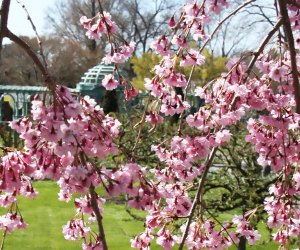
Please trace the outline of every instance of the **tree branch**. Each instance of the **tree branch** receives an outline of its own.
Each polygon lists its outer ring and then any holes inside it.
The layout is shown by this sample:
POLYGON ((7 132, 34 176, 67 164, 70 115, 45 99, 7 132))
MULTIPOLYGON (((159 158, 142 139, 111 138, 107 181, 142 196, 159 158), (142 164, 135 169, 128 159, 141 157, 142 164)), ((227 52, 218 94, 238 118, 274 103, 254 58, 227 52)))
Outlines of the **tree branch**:
MULTIPOLYGON (((237 7, 235 10, 228 14, 225 18, 220 21, 213 31, 210 36, 205 42, 199 50, 199 53, 202 53, 205 48, 210 41, 211 41, 213 37, 216 33, 229 18, 233 16, 242 9, 249 4, 256 1, 257 0, 250 0, 246 2, 237 7)), ((189 77, 187 81, 187 84, 184 90, 184 100, 185 102, 186 98, 191 81, 193 73, 194 75, 195 65, 193 65, 189 75, 189 77)), ((178 129, 177 134, 180 134, 181 132, 183 116, 184 112, 183 111, 180 115, 178 123, 178 129)))
POLYGON ((48 88, 52 91, 56 90, 55 89, 55 84, 52 79, 49 75, 47 70, 44 66, 43 64, 29 45, 23 40, 10 31, 11 30, 6 29, 6 33, 5 37, 9 38, 10 40, 14 42, 23 49, 24 49, 27 54, 33 61, 37 66, 43 75, 45 79, 45 82, 48 88))
POLYGON ((1 7, 1 13, 0 18, 1 16, 0 23, 0 57, 1 59, 1 54, 3 38, 4 38, 7 32, 7 25, 9 10, 10 4, 10 0, 3 0, 1 7))
POLYGON ((207 44, 210 42, 216 33, 222 25, 225 22, 231 17, 233 16, 242 9, 249 4, 256 1, 257 0, 250 0, 242 4, 237 8, 229 14, 223 19, 221 20, 213 31, 210 36, 205 42, 201 48, 200 47, 199 53, 202 53, 207 44))
POLYGON ((288 1, 284 0, 280 0, 279 2, 278 0, 280 11, 280 13, 282 17, 283 21, 284 32, 285 32, 290 53, 291 67, 291 72, 293 79, 294 94, 296 105, 296 113, 300 114, 300 96, 299 77, 299 73, 297 68, 296 53, 293 34, 287 8, 287 5, 288 1))
POLYGON ((106 241, 104 229, 102 221, 102 216, 100 213, 97 200, 97 196, 98 196, 96 192, 95 191, 95 187, 91 184, 90 188, 89 189, 91 196, 91 205, 96 216, 98 225, 99 235, 103 246, 103 250, 107 250, 108 249, 106 241))

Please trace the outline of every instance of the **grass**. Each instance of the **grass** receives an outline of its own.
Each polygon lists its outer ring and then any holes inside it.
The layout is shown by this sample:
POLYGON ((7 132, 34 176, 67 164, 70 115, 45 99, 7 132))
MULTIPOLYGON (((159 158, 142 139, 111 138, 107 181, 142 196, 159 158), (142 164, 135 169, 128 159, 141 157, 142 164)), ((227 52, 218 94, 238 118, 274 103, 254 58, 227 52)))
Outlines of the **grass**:
MULTIPOLYGON (((57 197, 58 189, 56 182, 46 181, 34 183, 34 185, 40 193, 34 200, 20 198, 19 206, 25 220, 29 225, 27 229, 23 230, 17 230, 6 236, 4 249, 9 250, 17 250, 15 249, 30 250, 55 250, 63 249, 66 250, 81 249, 81 242, 76 242, 66 241, 63 237, 62 230, 62 226, 75 215, 75 209, 72 202, 68 203, 58 201, 57 197)), ((143 231, 143 222, 134 220, 125 210, 124 205, 119 205, 111 203, 106 203, 104 210, 104 223, 109 249, 127 250, 130 249, 130 239, 139 233, 143 231)))
MULTIPOLYGON (((31 200, 21 198, 19 204, 20 209, 25 220, 29 225, 27 229, 23 230, 17 230, 6 236, 4 249, 9 250, 41 250, 70 250, 81 249, 81 242, 71 242, 64 239, 62 233, 62 226, 75 215, 75 210, 72 202, 68 203, 60 202, 57 198, 58 188, 55 182, 47 181, 42 181, 33 183, 39 192, 38 198, 31 200)), ((116 250, 130 250, 130 241, 134 236, 143 231, 143 222, 134 220, 125 210, 124 205, 107 202, 104 208, 104 225, 108 243, 109 249, 116 250)), ((259 226, 259 230, 262 234, 261 245, 247 246, 247 249, 258 250, 270 250, 277 249, 279 246, 272 242, 265 244, 262 242, 268 242, 269 234, 262 223, 259 226)), ((233 216, 230 213, 219 216, 223 220, 230 220, 233 216)), ((150 248, 156 250, 163 249, 155 245, 150 248)), ((230 250, 236 249, 236 247, 231 247, 230 250)), ((142 213, 137 214, 142 216, 142 213)))

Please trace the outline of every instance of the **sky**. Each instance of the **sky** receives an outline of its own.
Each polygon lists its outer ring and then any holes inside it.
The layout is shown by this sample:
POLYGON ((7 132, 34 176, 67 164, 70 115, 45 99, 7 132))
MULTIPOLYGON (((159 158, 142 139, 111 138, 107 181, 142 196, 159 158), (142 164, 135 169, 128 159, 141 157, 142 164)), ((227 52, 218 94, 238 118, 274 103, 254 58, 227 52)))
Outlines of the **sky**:
MULTIPOLYGON (((17 35, 35 36, 32 28, 30 23, 27 19, 27 16, 24 10, 20 4, 18 4, 17 0, 11 0, 11 2, 8 23, 8 27, 11 31, 17 35)), ((47 10, 57 2, 57 0, 19 0, 19 2, 25 5, 36 27, 38 34, 42 34, 44 29, 46 25, 45 18, 47 10)), ((9 42, 9 40, 5 40, 5 44, 9 42)))

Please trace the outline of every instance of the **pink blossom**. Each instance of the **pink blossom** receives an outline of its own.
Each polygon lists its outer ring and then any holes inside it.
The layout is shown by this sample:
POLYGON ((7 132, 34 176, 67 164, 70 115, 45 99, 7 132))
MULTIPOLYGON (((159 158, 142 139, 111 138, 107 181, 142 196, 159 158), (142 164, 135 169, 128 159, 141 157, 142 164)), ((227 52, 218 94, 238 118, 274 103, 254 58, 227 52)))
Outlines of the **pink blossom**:
POLYGON ((84 221, 81 219, 73 219, 70 221, 68 221, 68 223, 62 227, 63 229, 64 238, 67 240, 71 240, 72 241, 87 237, 87 233, 91 231, 91 229, 85 225, 84 221))
POLYGON ((107 74, 109 75, 106 75, 102 81, 102 85, 108 90, 111 90, 116 89, 119 84, 117 80, 115 80, 113 75, 111 74, 107 74))
POLYGON ((216 143, 221 144, 225 142, 229 141, 232 135, 229 131, 230 130, 220 130, 222 131, 218 131, 216 134, 216 138, 215 139, 216 143))
POLYGON ((159 124, 163 122, 163 117, 156 113, 150 112, 150 114, 146 116, 146 121, 152 124, 152 125, 159 124))
POLYGON ((187 55, 182 58, 184 59, 180 62, 180 66, 184 67, 197 65, 199 66, 203 65, 205 61, 205 57, 198 52, 198 51, 191 49, 187 54, 187 55))
POLYGON ((93 20, 86 17, 87 16, 82 16, 80 19, 80 23, 82 24, 85 29, 89 29, 92 21, 93 20))
POLYGON ((188 46, 186 40, 186 38, 183 38, 183 40, 180 36, 174 35, 171 41, 172 44, 177 45, 180 47, 185 48, 189 47, 188 46))
POLYGON ((152 41, 151 47, 156 53, 162 56, 165 56, 170 55, 171 52, 170 51, 168 47, 167 47, 169 42, 166 36, 161 36, 163 37, 157 38, 153 43, 152 41))

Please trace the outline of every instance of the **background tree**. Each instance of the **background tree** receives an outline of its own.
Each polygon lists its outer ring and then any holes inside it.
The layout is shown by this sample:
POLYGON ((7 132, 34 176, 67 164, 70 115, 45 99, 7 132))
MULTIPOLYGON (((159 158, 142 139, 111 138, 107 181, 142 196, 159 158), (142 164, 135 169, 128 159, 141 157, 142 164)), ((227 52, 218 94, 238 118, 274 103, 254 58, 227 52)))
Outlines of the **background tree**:
MULTIPOLYGON (((251 144, 246 142, 245 139, 247 132, 246 125, 242 122, 234 126, 233 126, 231 130, 233 134, 232 139, 228 144, 223 146, 218 149, 213 165, 213 169, 208 176, 207 183, 205 188, 206 202, 207 209, 212 213, 216 215, 223 214, 229 211, 237 211, 244 213, 258 207, 265 199, 269 194, 268 190, 270 185, 276 181, 277 176, 270 173, 270 167, 262 168, 257 162, 258 155, 254 150, 251 144)), ((263 213, 258 213, 254 220, 252 220, 253 225, 257 226, 258 222, 263 219, 263 213)), ((245 238, 241 238, 239 244, 238 250, 246 250, 246 242, 245 238)))
MULTIPOLYGON (((105 10, 110 12, 115 17, 115 21, 120 29, 120 33, 124 39, 133 40, 137 43, 138 52, 146 52, 152 39, 158 35, 167 24, 165 23, 170 17, 178 4, 178 1, 157 0, 153 1, 137 0, 104 0, 102 3, 105 10)), ((95 16, 97 12, 96 5, 97 0, 72 0, 68 1, 64 0, 59 0, 55 7, 50 10, 47 16, 51 29, 50 34, 58 37, 64 40, 71 40, 74 42, 87 47, 91 51, 104 50, 106 46, 106 41, 102 39, 98 42, 89 39, 85 36, 85 32, 82 27, 79 21, 80 17, 84 15, 90 17, 95 16)))
MULTIPOLYGON (((226 57, 215 56, 206 49, 203 54, 205 55, 205 64, 200 67, 196 67, 193 76, 192 74, 193 87, 200 86, 217 77, 221 73, 226 71, 226 67, 227 59, 226 57)), ((130 62, 132 65, 135 75, 132 79, 133 85, 137 88, 143 90, 145 89, 144 84, 144 78, 152 78, 155 74, 153 67, 159 63, 161 59, 161 57, 151 52, 146 52, 140 56, 136 56, 131 58, 130 62)), ((179 67, 178 63, 176 69, 180 72, 187 74, 191 71, 191 67, 179 67)))
MULTIPOLYGON (((55 76, 55 80, 64 85, 73 86, 80 81, 80 78, 87 69, 95 65, 95 58, 101 56, 101 51, 93 54, 86 48, 82 47, 71 41, 62 41, 61 39, 50 37, 42 37, 44 54, 48 64, 49 71, 55 76)), ((2 53, 2 63, 0 66, 0 84, 19 85, 39 85, 42 81, 42 77, 36 65, 27 62, 31 59, 26 54, 22 53, 22 49, 14 43, 4 45, 2 53)), ((35 38, 21 37, 37 54, 39 50, 37 42, 35 38)))

